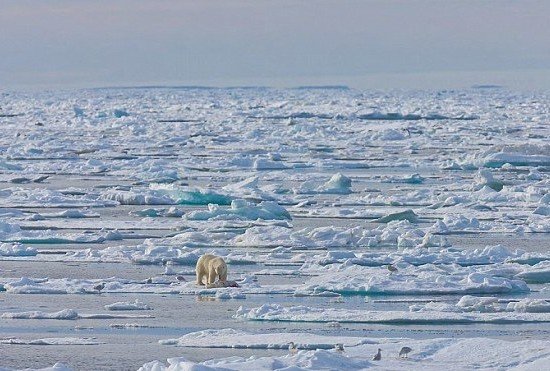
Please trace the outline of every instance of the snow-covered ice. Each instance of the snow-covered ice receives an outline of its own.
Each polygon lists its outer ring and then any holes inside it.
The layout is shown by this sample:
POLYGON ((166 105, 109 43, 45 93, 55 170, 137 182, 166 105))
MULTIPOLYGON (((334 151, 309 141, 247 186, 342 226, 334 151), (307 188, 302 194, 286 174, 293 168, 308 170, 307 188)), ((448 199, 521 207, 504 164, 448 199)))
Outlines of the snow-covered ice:
POLYGON ((319 276, 311 277, 299 291, 304 293, 329 291, 347 295, 353 294, 374 295, 384 294, 389 295, 399 295, 403 294, 422 295, 461 294, 479 294, 518 293, 530 291, 527 285, 524 281, 517 279, 510 279, 477 271, 476 267, 442 266, 435 266, 431 264, 426 264, 419 267, 412 265, 400 265, 397 273, 391 273, 384 269, 343 264, 335 267, 326 267, 319 276))
POLYGON ((429 370, 447 369, 452 370, 481 369, 535 370, 544 369, 544 365, 550 360, 550 352, 548 348, 548 341, 527 340, 514 342, 491 339, 474 338, 470 339, 451 339, 438 338, 429 340, 395 339, 381 339, 377 343, 346 347, 344 353, 320 349, 308 351, 303 350, 296 353, 273 357, 228 357, 196 363, 183 358, 171 358, 166 362, 154 361, 143 365, 139 371, 162 371, 187 369, 208 370, 271 370, 278 369, 313 370, 360 370, 372 368, 398 370, 418 369, 429 370), (414 349, 405 361, 396 355, 404 345, 414 349), (381 361, 371 361, 377 348, 382 348, 383 355, 381 361))
POLYGON ((375 341, 353 337, 331 336, 308 334, 310 333, 282 333, 254 334, 243 331, 231 329, 222 329, 220 330, 206 330, 187 334, 177 339, 168 339, 159 341, 163 345, 175 345, 183 347, 207 347, 218 348, 222 347, 235 348, 276 349, 288 349, 289 343, 294 342, 298 349, 333 349, 335 343, 341 342, 346 346, 355 346, 375 341))
MULTIPOLYGON (((256 321, 312 322, 366 323, 401 324, 436 324, 489 323, 501 324, 506 323, 522 323, 537 322, 546 323, 550 322, 550 314, 544 311, 546 307, 543 303, 528 304, 519 302, 518 306, 531 306, 540 310, 535 309, 532 314, 523 312, 517 313, 502 313, 498 312, 492 313, 470 313, 448 310, 432 310, 396 311, 375 311, 313 308, 308 306, 285 307, 278 304, 266 304, 260 307, 249 309, 240 307, 234 317, 256 321)), ((512 308, 511 312, 516 311, 512 308)))
POLYGON ((488 89, 371 92, 351 89, 182 88, 98 89, 0 94, 0 338, 0 369, 94 369, 96 361, 106 369, 176 370, 181 369, 464 369, 543 369, 549 361, 550 225, 550 146, 550 107, 547 93, 488 89), (195 285, 194 265, 205 252, 221 256, 229 264, 229 280, 239 287, 207 287, 195 285), (408 359, 397 359, 401 347, 412 347, 408 359), (383 360, 371 360, 380 347, 383 360), (289 352, 290 341, 298 348, 289 352))
POLYGON ((148 305, 139 301, 137 298, 134 302, 118 302, 106 305, 105 304, 105 309, 112 311, 138 310, 152 310, 152 308, 148 305))

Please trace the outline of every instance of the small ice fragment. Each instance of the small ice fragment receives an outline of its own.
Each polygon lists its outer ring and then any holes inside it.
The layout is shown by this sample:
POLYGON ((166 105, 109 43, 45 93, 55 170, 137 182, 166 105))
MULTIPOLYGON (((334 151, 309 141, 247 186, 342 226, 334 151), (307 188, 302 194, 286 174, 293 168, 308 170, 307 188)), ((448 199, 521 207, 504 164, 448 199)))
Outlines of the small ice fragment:
POLYGON ((389 214, 380 218, 374 220, 375 222, 384 223, 388 223, 392 221, 401 220, 406 220, 412 223, 416 223, 418 220, 418 215, 414 213, 413 209, 410 209, 403 211, 389 214))
POLYGON ((126 110, 120 109, 114 109, 113 114, 116 118, 120 118, 129 116, 129 114, 126 110))

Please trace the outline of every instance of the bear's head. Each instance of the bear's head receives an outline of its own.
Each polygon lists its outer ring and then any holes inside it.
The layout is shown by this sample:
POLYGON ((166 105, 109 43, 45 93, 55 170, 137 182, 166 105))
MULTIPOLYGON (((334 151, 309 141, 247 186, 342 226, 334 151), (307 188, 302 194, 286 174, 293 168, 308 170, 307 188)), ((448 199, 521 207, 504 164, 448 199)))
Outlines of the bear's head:
POLYGON ((225 277, 227 277, 227 266, 224 262, 223 264, 221 264, 215 268, 216 273, 220 279, 220 281, 224 282, 225 281, 225 277))

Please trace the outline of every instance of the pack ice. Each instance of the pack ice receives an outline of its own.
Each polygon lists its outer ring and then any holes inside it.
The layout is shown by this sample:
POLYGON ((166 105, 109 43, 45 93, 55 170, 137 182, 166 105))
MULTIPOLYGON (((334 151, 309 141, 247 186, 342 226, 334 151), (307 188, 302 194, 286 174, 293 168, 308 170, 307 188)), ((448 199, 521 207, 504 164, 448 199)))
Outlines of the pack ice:
POLYGON ((201 370, 344 369, 544 369, 550 360, 550 248, 550 145, 550 107, 548 93, 477 87, 459 90, 374 92, 338 87, 286 89, 264 88, 149 87, 0 93, 0 369, 80 369, 201 370), (233 287, 195 285, 194 265, 205 252, 224 258, 233 287), (372 360, 381 348, 381 361, 372 360))

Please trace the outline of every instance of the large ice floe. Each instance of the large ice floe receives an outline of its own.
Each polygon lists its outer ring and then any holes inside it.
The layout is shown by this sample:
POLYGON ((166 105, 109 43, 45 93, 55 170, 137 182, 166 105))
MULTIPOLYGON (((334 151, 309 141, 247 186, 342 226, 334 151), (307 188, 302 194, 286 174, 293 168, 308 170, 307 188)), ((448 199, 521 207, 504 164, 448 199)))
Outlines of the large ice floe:
POLYGON ((154 318, 150 315, 122 314, 100 313, 92 313, 88 314, 84 313, 79 313, 72 309, 64 309, 60 311, 51 313, 47 312, 38 311, 16 312, 5 312, 0 314, 0 319, 6 320, 10 319, 17 320, 28 320, 26 319, 35 320, 67 320, 90 319, 106 319, 129 318, 154 318))
POLYGON ((101 196, 102 199, 115 201, 123 205, 206 205, 210 204, 223 205, 230 205, 232 197, 226 194, 207 189, 184 187, 178 187, 173 184, 167 184, 151 183, 148 189, 139 188, 135 187, 130 189, 126 187, 119 187, 105 191, 101 196))
POLYGON ((458 294, 465 293, 474 294, 497 293, 516 293, 529 291, 528 285, 524 281, 517 279, 509 279, 481 272, 474 267, 446 266, 427 264, 420 266, 401 264, 395 273, 380 269, 362 266, 343 264, 339 266, 328 266, 320 275, 309 279, 299 293, 331 291, 345 295, 355 294, 370 295, 384 295, 407 294, 415 295, 458 294))
POLYGON ((312 228, 305 228, 298 230, 277 226, 260 226, 248 228, 244 233, 233 238, 234 244, 245 246, 290 246, 304 248, 341 247, 393 248, 397 247, 401 248, 421 246, 425 247, 434 246, 443 247, 449 245, 444 235, 431 233, 428 229, 422 229, 406 220, 395 220, 370 229, 366 229, 359 227, 336 227, 332 226, 312 228))
MULTIPOLYGON (((22 277, 20 279, 3 283, 3 288, 7 293, 14 294, 97 294, 100 292, 117 292, 122 293, 129 292, 152 293, 178 293, 178 288, 170 285, 173 281, 156 280, 153 282, 129 280, 114 277, 102 280, 71 279, 67 278, 54 279, 44 278, 34 278, 22 277)), ((138 301, 133 303, 123 302, 115 303, 106 307, 106 309, 113 310, 121 310, 118 308, 133 309, 148 309, 147 305, 138 301)))
POLYGON ((506 164, 517 166, 550 166, 550 145, 520 144, 522 145, 517 145, 497 146, 486 151, 479 155, 479 163, 485 167, 494 168, 499 168, 506 164))
POLYGON ((113 205, 113 203, 108 201, 99 200, 93 195, 76 195, 68 194, 62 191, 45 189, 36 189, 30 190, 19 187, 17 188, 3 188, 0 192, 0 198, 3 204, 2 207, 9 207, 13 208, 22 207, 98 207, 113 205))
POLYGON ((507 312, 532 313, 550 313, 550 302, 542 299, 524 299, 517 301, 509 300, 501 301, 496 297, 480 297, 467 295, 462 297, 456 304, 452 304, 432 302, 422 305, 415 304, 410 306, 410 311, 421 312, 457 312, 461 313, 466 312, 479 312, 484 313, 507 312))
POLYGON ((305 333, 285 333, 253 334, 245 331, 230 329, 222 329, 220 330, 206 330, 187 334, 177 339, 169 339, 161 340, 159 344, 166 345, 176 345, 182 347, 242 348, 257 349, 288 349, 289 343, 294 342, 298 349, 333 349, 335 343, 341 343, 348 347, 373 342, 356 337, 318 335, 305 333))
POLYGON ((197 346, 216 347, 238 347, 256 339, 254 343, 264 348, 283 346, 282 341, 290 340, 297 346, 296 350, 280 356, 248 357, 233 357, 214 359, 198 363, 190 361, 183 357, 167 359, 167 363, 155 361, 143 365, 139 371, 161 371, 190 369, 205 370, 347 370, 380 369, 403 370, 415 369, 432 370, 500 369, 521 370, 537 370, 550 360, 550 354, 547 341, 526 340, 522 341, 508 341, 478 338, 462 339, 441 338, 422 340, 378 338, 342 338, 340 342, 343 346, 341 351, 336 350, 331 337, 299 333, 273 334, 279 336, 278 340, 268 334, 265 339, 261 339, 261 335, 246 333, 238 333, 239 337, 227 337, 230 330, 210 330, 204 332, 189 334, 188 339, 193 338, 197 346), (398 357, 404 346, 410 349, 407 358, 398 357), (371 360, 380 348, 383 357, 377 361, 371 360), (312 343, 318 345, 315 350, 310 350, 312 343))
POLYGON ((331 250, 322 255, 320 254, 307 261, 303 268, 305 270, 317 269, 316 265, 325 265, 337 263, 342 263, 342 269, 350 265, 373 266, 379 266, 391 263, 408 263, 404 266, 413 265, 418 266, 428 264, 442 265, 455 264, 462 266, 480 266, 501 263, 519 263, 526 264, 522 268, 535 274, 540 269, 543 275, 550 256, 546 253, 528 253, 523 250, 511 250, 499 245, 470 250, 464 250, 451 247, 445 248, 432 247, 428 248, 409 248, 394 252, 359 252, 331 250), (528 264, 537 264, 532 267, 528 264))
POLYGON ((4 223, 0 221, 0 240, 7 242, 12 242, 12 244, 3 244, 0 250, 0 256, 7 256, 11 255, 16 256, 28 255, 29 256, 36 255, 31 248, 25 247, 20 244, 44 244, 67 243, 83 244, 96 243, 100 243, 109 240, 118 240, 123 239, 123 234, 115 230, 102 230, 95 234, 87 234, 80 232, 69 232, 50 230, 30 230, 23 228, 18 224, 4 223))
MULTIPOLYGON (((450 370, 483 369, 542 370, 550 358, 547 341, 534 340, 510 341, 477 338, 465 339, 440 338, 423 340, 405 339, 365 339, 357 338, 356 344, 344 344, 344 352, 319 348, 312 350, 298 348, 295 352, 278 356, 248 357, 237 357, 217 358, 197 363, 182 357, 169 358, 166 362, 156 361, 149 362, 140 367, 138 371, 161 371, 194 370, 216 371, 229 370, 344 370, 360 370, 373 368, 399 370, 419 369, 428 370, 439 370, 443 368, 450 370), (411 348, 407 358, 397 357, 403 347, 411 348), (382 349, 382 357, 380 361, 373 361, 372 356, 377 353, 377 349, 382 349)), ((231 347, 234 341, 228 341, 222 336, 217 343, 215 339, 218 332, 212 330, 211 335, 198 338, 198 344, 214 344, 231 347)), ((39 369, 43 371, 67 371, 73 369, 60 363, 50 368, 39 369)), ((280 334, 285 338, 293 338, 297 341, 301 333, 294 334, 280 334)), ((321 336, 309 336, 316 342, 323 341, 321 336)), ((252 339, 254 334, 242 334, 252 339)), ((219 333, 223 334, 223 329, 219 333)))
POLYGON ((367 323, 394 324, 439 324, 490 323, 499 324, 539 322, 544 323, 550 322, 550 313, 546 312, 547 303, 521 303, 513 303, 519 307, 530 306, 537 309, 533 310, 534 313, 516 312, 513 308, 509 311, 486 313, 478 313, 447 310, 422 310, 430 305, 411 312, 401 311, 371 311, 365 310, 322 308, 314 308, 306 306, 295 306, 287 307, 277 304, 265 304, 260 307, 249 309, 240 307, 235 316, 237 318, 256 321, 310 322, 367 323))

